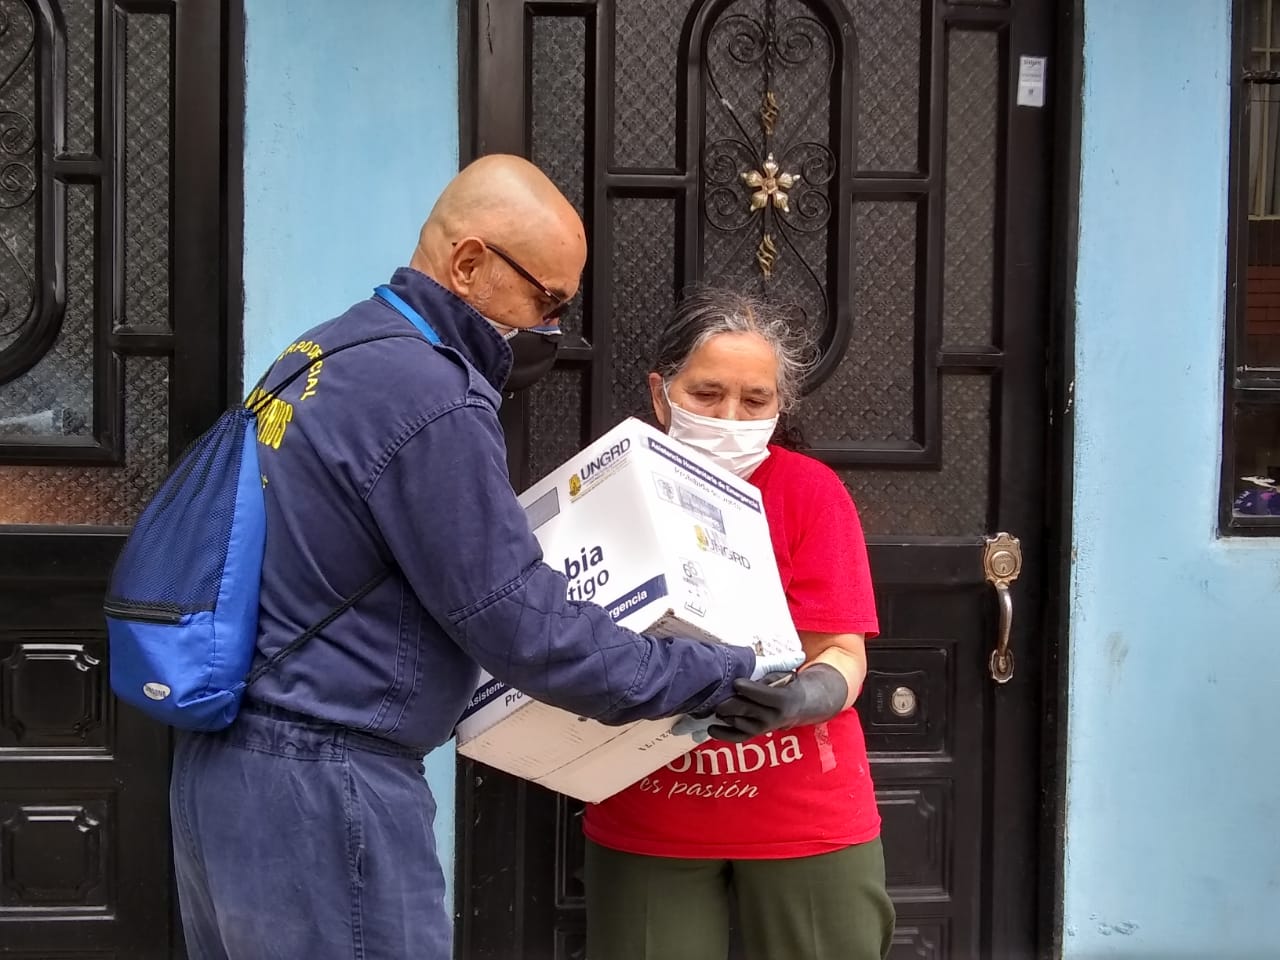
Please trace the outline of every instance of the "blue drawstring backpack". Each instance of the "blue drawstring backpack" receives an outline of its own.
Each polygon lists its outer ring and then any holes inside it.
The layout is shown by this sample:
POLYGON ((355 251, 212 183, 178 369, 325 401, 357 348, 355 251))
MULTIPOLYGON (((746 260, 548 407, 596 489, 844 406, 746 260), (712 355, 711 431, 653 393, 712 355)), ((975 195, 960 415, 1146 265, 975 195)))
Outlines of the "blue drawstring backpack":
MULTIPOLYGON (((266 376, 251 394, 252 406, 242 405, 225 412, 181 457, 141 513, 114 566, 104 604, 109 643, 111 686, 116 695, 158 721, 183 729, 209 732, 223 729, 235 719, 245 688, 320 632, 384 580, 391 570, 383 570, 319 621, 250 672, 256 647, 260 582, 266 533, 266 511, 257 451, 257 415, 312 364, 306 363, 269 391, 260 391, 266 376)), ((385 285, 375 292, 408 319, 433 345, 441 343, 434 330, 385 285)), ((319 355, 317 361, 362 344, 402 336, 392 335, 357 340, 319 355)))

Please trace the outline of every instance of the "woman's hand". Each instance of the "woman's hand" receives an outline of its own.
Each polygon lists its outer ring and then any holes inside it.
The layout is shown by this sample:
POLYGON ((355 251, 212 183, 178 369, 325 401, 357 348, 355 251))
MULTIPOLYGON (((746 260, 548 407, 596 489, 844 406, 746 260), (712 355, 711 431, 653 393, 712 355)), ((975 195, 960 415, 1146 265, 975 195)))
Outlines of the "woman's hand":
POLYGON ((734 682, 735 695, 720 704, 715 711, 716 722, 707 729, 711 737, 729 742, 742 742, 770 731, 827 720, 843 710, 848 696, 848 686, 841 671, 826 663, 815 663, 796 674, 782 674, 771 682, 767 676, 764 682, 739 679, 734 682))
POLYGON ((867 665, 864 634, 833 634, 808 631, 800 631, 800 638, 809 664, 802 671, 818 663, 825 663, 839 671, 845 679, 848 687, 848 693, 845 707, 851 706, 859 694, 866 677, 867 665))
MULTIPOLYGON (((769 731, 798 725, 825 721, 852 705, 860 692, 866 674, 865 637, 861 634, 829 634, 801 630, 800 637, 808 661, 797 674, 781 672, 750 680, 739 680, 734 683, 735 694, 717 707, 710 717, 685 717, 678 721, 672 731, 676 735, 692 735, 696 744, 704 742, 708 736, 732 742, 741 742, 769 731)), ((771 661, 759 661, 757 673, 774 665, 771 661)))
POLYGON ((864 634, 833 634, 800 630, 800 637, 808 662, 792 679, 786 674, 760 682, 738 680, 734 684, 735 695, 716 707, 715 717, 726 722, 712 724, 707 732, 716 739, 739 742, 772 730, 825 721, 852 705, 860 692, 867 671, 864 634))

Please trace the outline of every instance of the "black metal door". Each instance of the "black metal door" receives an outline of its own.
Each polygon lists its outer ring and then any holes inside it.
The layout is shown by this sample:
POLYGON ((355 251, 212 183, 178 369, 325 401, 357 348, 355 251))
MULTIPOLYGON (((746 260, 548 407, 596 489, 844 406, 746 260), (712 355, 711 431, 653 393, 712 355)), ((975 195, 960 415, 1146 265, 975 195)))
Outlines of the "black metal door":
MULTIPOLYGON (((899 911, 894 958, 1028 957, 1036 951, 1043 634, 1047 303, 1051 121, 1034 79, 1052 49, 1054 20, 1051 0, 894 0, 597 0, 593 2, 489 1, 475 6, 464 35, 464 96, 469 96, 472 151, 525 153, 548 170, 585 216, 592 248, 583 297, 567 318, 568 340, 555 373, 505 411, 516 485, 541 476, 626 414, 647 412, 646 376, 653 336, 681 286, 704 278, 744 286, 797 305, 824 349, 800 419, 813 452, 838 470, 854 495, 869 534, 883 635, 870 646, 871 670, 858 704, 870 748, 883 820, 890 887, 899 911), (996 684, 989 661, 1001 627, 997 590, 987 578, 987 538, 999 530, 1019 537, 1024 563, 1011 588, 1013 678, 996 684)), ((582 847, 578 804, 466 762, 459 772, 458 956, 466 958, 582 957, 582 847)))
POLYGON ((239 86, 241 9, 235 0, 0 0, 0 954, 31 960, 170 957, 181 952, 172 899, 167 794, 169 733, 113 700, 100 604, 107 574, 128 526, 175 454, 221 413, 238 370, 229 370, 228 330, 238 331, 238 310, 228 295, 234 270, 228 216, 238 214, 238 108, 227 108, 239 86))

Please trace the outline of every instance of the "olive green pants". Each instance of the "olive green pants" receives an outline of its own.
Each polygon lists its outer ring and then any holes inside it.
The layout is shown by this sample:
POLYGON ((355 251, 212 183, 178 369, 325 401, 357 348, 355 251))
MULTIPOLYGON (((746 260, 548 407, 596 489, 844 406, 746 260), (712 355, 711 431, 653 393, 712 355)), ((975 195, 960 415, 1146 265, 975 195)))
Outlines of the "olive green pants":
POLYGON ((882 845, 878 839, 827 854, 783 860, 712 860, 661 858, 623 853, 588 842, 586 858, 587 960, 724 960, 729 953, 730 898, 737 900, 737 921, 748 960, 884 960, 890 947, 896 914, 886 891, 882 845))

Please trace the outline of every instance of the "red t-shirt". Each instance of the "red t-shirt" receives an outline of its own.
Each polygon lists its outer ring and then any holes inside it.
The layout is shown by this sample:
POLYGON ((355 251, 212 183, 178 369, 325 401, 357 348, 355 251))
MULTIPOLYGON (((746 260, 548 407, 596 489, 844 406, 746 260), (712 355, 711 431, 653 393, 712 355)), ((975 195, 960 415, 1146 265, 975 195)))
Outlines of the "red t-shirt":
MULTIPOLYGON (((850 708, 828 722, 773 732, 739 745, 711 740, 601 803, 587 805, 584 822, 585 835, 600 845, 630 853, 681 858, 778 859, 822 854, 876 838, 880 824, 862 729, 856 712, 850 708)), ((792 618, 798 630, 876 635, 878 625, 863 533, 853 501, 834 471, 814 459, 775 446, 749 479, 761 490, 776 557, 792 618)))

